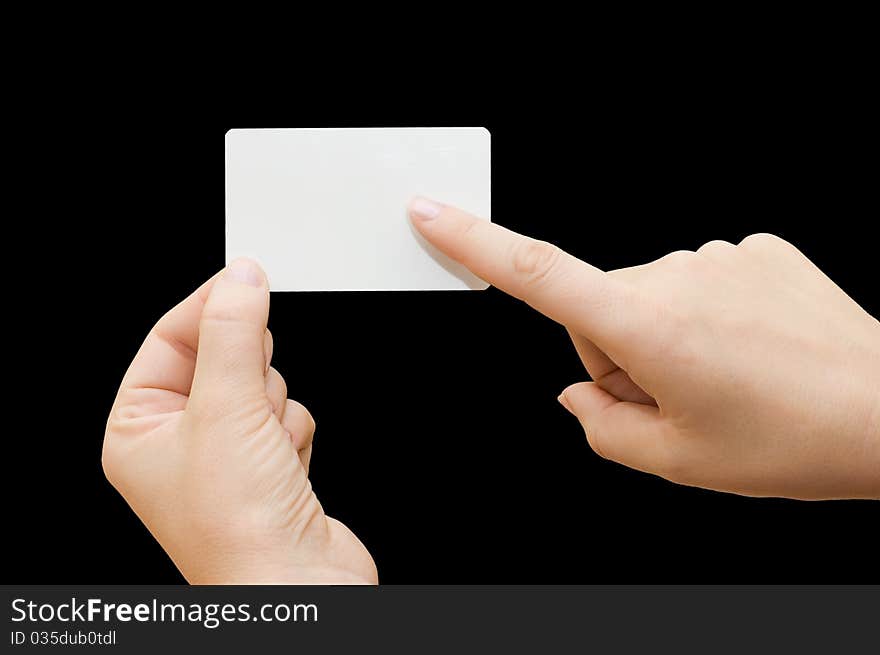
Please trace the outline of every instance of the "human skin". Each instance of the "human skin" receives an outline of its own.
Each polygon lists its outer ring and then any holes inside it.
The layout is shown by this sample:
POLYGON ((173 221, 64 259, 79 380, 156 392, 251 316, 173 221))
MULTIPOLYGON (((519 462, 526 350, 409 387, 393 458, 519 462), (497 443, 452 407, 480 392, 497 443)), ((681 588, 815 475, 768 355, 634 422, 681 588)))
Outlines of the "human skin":
POLYGON ((287 398, 286 381, 271 367, 272 339, 267 329, 269 290, 265 274, 255 262, 236 260, 163 317, 150 332, 123 379, 107 423, 102 458, 105 475, 133 509, 191 584, 237 584, 264 583, 377 584, 377 569, 365 547, 346 526, 326 516, 307 479, 315 423, 305 407, 287 398))
POLYGON ((880 325, 792 245, 766 233, 750 236, 736 246, 719 240, 708 243, 695 252, 679 251, 642 266, 604 272, 547 243, 531 239, 432 200, 417 197, 409 207, 414 227, 434 246, 504 292, 522 300, 567 328, 591 380, 567 387, 558 400, 580 420, 592 448, 602 457, 682 484, 753 496, 776 496, 803 499, 880 498, 880 325))

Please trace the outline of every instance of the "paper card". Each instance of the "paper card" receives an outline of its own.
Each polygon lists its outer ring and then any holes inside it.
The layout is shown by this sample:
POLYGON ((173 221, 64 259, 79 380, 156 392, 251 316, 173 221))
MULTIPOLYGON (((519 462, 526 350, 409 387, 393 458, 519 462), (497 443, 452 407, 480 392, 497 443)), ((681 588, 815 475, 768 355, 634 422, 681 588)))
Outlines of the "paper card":
POLYGON ((485 128, 459 128, 232 129, 226 135, 226 261, 245 255, 259 261, 267 272, 273 291, 412 290, 447 290, 484 289, 488 285, 426 244, 410 225, 406 210, 408 201, 417 194, 449 203, 487 219, 490 214, 490 134, 485 128))

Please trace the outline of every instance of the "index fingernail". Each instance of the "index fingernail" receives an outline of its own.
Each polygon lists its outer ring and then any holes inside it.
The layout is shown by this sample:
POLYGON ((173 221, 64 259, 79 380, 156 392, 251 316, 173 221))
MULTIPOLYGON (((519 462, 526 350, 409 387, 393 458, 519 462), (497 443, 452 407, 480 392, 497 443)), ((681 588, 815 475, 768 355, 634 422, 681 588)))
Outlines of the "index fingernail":
POLYGON ((409 213, 413 218, 421 220, 430 220, 436 218, 442 210, 442 205, 426 198, 422 197, 416 197, 409 203, 409 213))

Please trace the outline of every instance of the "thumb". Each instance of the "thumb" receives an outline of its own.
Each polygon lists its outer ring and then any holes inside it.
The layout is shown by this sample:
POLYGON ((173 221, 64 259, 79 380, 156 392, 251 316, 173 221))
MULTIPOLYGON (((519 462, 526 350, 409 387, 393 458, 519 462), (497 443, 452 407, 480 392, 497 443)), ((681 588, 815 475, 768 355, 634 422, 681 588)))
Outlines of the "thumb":
POLYGON ((225 398, 241 398, 265 393, 265 350, 264 345, 269 309, 269 296, 268 283, 264 272, 256 262, 246 259, 236 259, 228 265, 215 281, 205 302, 200 319, 198 346, 192 395, 225 398))
POLYGON ((656 474, 671 479, 675 476, 673 440, 673 429, 661 416, 656 406, 630 402, 623 402, 607 392, 592 381, 569 386, 559 397, 560 403, 576 416, 584 429, 591 448, 600 456, 638 470, 656 474))

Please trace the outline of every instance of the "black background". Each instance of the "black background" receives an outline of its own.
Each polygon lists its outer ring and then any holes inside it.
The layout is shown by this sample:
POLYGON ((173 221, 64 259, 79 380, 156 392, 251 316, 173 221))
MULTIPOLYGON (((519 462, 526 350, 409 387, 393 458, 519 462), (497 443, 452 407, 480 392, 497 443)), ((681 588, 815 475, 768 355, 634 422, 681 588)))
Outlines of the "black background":
MULTIPOLYGON (((40 255, 31 267, 6 269, 10 286, 27 288, 29 314, 21 329, 28 374, 23 379, 22 427, 8 433, 7 581, 19 583, 176 583, 182 576, 102 475, 100 454, 104 423, 124 371, 155 319, 224 265, 224 132, 232 127, 268 127, 480 125, 492 131, 492 219, 522 233, 549 240, 604 269, 633 265, 716 238, 736 242, 754 231, 774 232, 793 242, 874 315, 880 314, 875 242, 868 235, 876 220, 875 178, 863 158, 877 153, 866 136, 875 115, 859 73, 829 64, 821 55, 748 59, 746 46, 728 56, 704 60, 700 52, 623 59, 621 51, 576 66, 530 67, 504 72, 498 59, 461 70, 388 79, 380 68, 324 75, 320 87, 298 74, 262 79, 236 69, 216 83, 206 81, 198 66, 182 67, 175 76, 142 68, 135 78, 85 86, 72 71, 51 81, 44 117, 50 139, 32 142, 23 165, 31 202, 22 219, 40 255)), ((564 386, 587 378, 562 328, 491 288, 488 292, 273 294, 270 326, 275 337, 274 364, 287 379, 290 396, 303 402, 318 420, 311 481, 327 512, 352 528, 376 559, 382 583, 876 582, 878 505, 871 502, 805 502, 745 498, 682 487, 604 461, 591 452, 576 421, 555 401, 564 386)))

